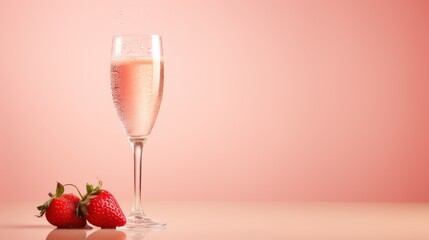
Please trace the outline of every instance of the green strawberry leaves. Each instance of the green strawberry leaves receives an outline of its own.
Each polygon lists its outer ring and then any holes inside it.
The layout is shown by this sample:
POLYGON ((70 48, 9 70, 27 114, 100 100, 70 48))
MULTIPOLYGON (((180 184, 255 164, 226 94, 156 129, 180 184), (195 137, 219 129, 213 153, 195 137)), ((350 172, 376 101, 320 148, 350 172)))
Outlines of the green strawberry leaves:
POLYGON ((87 183, 86 186, 87 193, 89 193, 93 191, 93 185, 87 183))
POLYGON ((43 204, 39 206, 37 206, 37 209, 41 212, 35 217, 42 217, 45 213, 46 211, 49 207, 53 199, 61 197, 64 193, 65 189, 64 187, 67 186, 71 186, 75 188, 79 194, 81 198, 81 200, 78 205, 76 209, 76 215, 79 216, 87 215, 88 213, 86 206, 90 204, 90 200, 97 197, 96 195, 100 194, 102 191, 102 181, 98 179, 98 184, 95 188, 92 184, 87 183, 86 185, 86 189, 87 193, 84 195, 82 195, 78 188, 75 185, 71 184, 64 184, 64 185, 58 182, 56 187, 55 194, 51 193, 50 191, 49 195, 50 199, 48 200, 43 204))
POLYGON ((96 195, 100 193, 101 193, 102 182, 103 181, 99 180, 97 187, 94 188, 92 184, 87 183, 86 185, 86 189, 87 191, 86 196, 82 197, 84 198, 88 196, 96 195))
POLYGON ((90 199, 88 198, 84 199, 86 200, 81 200, 79 203, 78 208, 76 210, 78 215, 87 215, 88 213, 87 207, 85 206, 89 205, 89 203, 90 199))
POLYGON ((57 185, 55 197, 60 197, 64 192, 64 187, 61 183, 57 182, 57 185))
POLYGON ((79 203, 79 206, 77 210, 77 214, 81 214, 86 215, 88 214, 88 211, 86 206, 90 204, 90 200, 97 197, 96 195, 100 194, 102 192, 101 187, 102 189, 102 182, 103 181, 99 180, 97 187, 93 188, 95 187, 91 184, 87 183, 86 186, 87 193, 83 196, 82 195, 82 199, 79 203))
POLYGON ((60 197, 64 192, 64 185, 60 184, 62 183, 57 182, 56 191, 55 190, 55 195, 50 192, 48 194, 50 198, 50 199, 43 204, 39 206, 37 206, 37 208, 40 212, 39 215, 37 215, 35 216, 39 218, 42 217, 45 213, 53 199, 60 197))

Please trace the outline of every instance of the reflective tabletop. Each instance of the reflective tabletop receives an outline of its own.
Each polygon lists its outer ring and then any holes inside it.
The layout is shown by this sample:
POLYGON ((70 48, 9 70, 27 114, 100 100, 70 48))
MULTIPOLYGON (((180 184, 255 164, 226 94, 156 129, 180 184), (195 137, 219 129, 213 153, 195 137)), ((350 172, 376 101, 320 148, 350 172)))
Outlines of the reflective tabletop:
MULTIPOLYGON (((12 203, 2 202, 0 209, 0 239, 49 239, 53 240, 82 239, 100 240, 139 239, 151 240, 164 239, 181 239, 185 240, 200 239, 366 239, 429 239, 429 203, 331 203, 309 202, 302 203, 280 202, 147 202, 144 207, 148 216, 167 222, 167 228, 157 231, 148 231, 113 229, 102 229, 89 226, 83 229, 57 229, 49 224, 45 218, 40 219, 33 217, 37 212, 35 207, 37 203, 24 202, 18 203, 12 203)), ((130 203, 122 204, 123 209, 128 209, 130 203)))

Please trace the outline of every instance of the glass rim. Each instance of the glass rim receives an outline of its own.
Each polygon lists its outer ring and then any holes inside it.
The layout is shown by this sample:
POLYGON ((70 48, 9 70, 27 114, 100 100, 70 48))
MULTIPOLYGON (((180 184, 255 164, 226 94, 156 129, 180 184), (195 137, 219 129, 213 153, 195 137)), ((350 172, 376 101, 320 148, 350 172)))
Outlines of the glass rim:
POLYGON ((112 38, 116 38, 133 37, 141 37, 146 38, 157 37, 161 38, 162 36, 158 34, 116 34, 112 36, 114 37, 112 38))

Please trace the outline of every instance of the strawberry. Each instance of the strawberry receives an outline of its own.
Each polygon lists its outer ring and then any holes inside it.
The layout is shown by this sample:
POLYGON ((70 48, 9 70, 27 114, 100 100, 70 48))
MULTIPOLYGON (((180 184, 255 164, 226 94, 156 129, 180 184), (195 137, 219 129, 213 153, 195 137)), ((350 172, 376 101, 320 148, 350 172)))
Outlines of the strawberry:
POLYGON ((36 217, 41 217, 46 213, 46 218, 49 223, 60 228, 81 228, 86 225, 86 221, 84 217, 78 215, 78 211, 79 199, 76 195, 72 194, 64 194, 64 186, 58 182, 57 185, 56 194, 48 193, 51 198, 42 205, 38 206, 37 209, 40 210, 40 214, 36 217))
POLYGON ((112 194, 106 190, 102 189, 101 190, 102 184, 100 180, 98 185, 95 189, 91 184, 86 184, 87 194, 83 196, 81 202, 79 203, 81 211, 85 214, 86 219, 93 225, 103 228, 113 228, 125 225, 126 221, 125 216, 120 207, 118 203, 112 194))

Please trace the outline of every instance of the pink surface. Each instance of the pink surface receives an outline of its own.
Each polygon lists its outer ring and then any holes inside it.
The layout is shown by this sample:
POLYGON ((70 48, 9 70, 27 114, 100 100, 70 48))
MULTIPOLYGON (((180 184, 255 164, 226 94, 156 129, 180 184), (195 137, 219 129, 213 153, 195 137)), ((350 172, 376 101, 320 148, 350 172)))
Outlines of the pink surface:
POLYGON ((226 1, 170 0, 148 1, 17 1, 0 1, 0 82, 0 119, 1 147, 0 200, 44 200, 48 191, 54 191, 55 181, 75 183, 83 187, 86 181, 96 182, 96 177, 104 180, 105 186, 120 199, 132 199, 132 154, 121 128, 111 99, 109 69, 111 36, 117 33, 158 33, 163 35, 165 62, 165 85, 163 102, 153 131, 144 153, 144 199, 165 200, 276 200, 429 201, 429 63, 429 1, 226 1))
POLYGON ((429 229, 426 225, 429 221, 429 203, 360 203, 302 202, 298 203, 263 201, 252 202, 246 201, 174 201, 146 202, 150 213, 158 219, 163 219, 168 223, 165 230, 150 230, 140 231, 136 229, 101 229, 97 227, 82 229, 57 229, 48 223, 45 218, 36 218, 28 212, 34 211, 34 205, 30 202, 0 204, 0 236, 4 239, 22 240, 35 239, 60 240, 143 240, 175 240, 179 239, 196 240, 235 240, 239 239, 254 240, 266 239, 275 240, 291 239, 296 240, 323 240, 366 239, 375 240, 398 239, 428 240, 429 235, 429 229))

